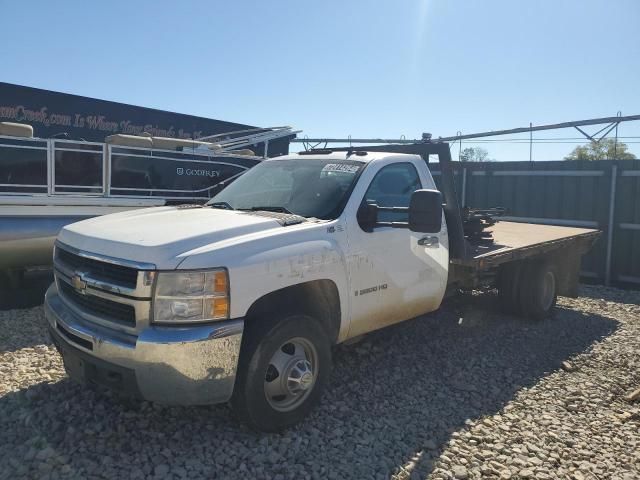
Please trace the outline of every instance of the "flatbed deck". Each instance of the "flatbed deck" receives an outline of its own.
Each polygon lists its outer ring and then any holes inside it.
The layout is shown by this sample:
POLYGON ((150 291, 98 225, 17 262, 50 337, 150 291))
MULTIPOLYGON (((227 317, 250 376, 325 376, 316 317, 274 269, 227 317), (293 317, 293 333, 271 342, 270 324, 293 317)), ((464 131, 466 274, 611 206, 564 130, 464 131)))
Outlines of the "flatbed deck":
POLYGON ((499 221, 494 225, 486 230, 492 234, 493 242, 485 245, 471 245, 465 259, 453 259, 452 263, 472 267, 483 267, 502 264, 506 262, 525 258, 551 250, 571 246, 574 250, 585 251, 590 247, 600 234, 600 230, 515 222, 499 221))

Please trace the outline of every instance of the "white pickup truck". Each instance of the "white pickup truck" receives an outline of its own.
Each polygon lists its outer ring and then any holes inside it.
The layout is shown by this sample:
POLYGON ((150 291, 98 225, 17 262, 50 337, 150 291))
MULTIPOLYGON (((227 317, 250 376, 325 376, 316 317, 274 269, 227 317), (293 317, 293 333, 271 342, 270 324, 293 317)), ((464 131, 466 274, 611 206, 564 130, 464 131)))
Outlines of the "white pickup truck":
POLYGON ((90 219, 66 226, 59 235, 54 253, 55 282, 46 294, 45 307, 50 332, 71 377, 128 392, 152 401, 173 404, 210 404, 230 401, 240 418, 257 430, 276 431, 299 422, 319 400, 331 372, 331 346, 370 332, 438 309, 447 291, 497 286, 506 307, 530 317, 543 318, 554 305, 557 293, 575 294, 580 258, 600 232, 590 230, 499 222, 492 228, 493 242, 474 245, 464 237, 462 218, 455 198, 447 144, 416 144, 416 154, 395 153, 395 147, 342 151, 318 151, 265 160, 228 185, 207 204, 151 208, 90 219), (428 166, 429 154, 439 155, 444 197, 437 189, 428 166))

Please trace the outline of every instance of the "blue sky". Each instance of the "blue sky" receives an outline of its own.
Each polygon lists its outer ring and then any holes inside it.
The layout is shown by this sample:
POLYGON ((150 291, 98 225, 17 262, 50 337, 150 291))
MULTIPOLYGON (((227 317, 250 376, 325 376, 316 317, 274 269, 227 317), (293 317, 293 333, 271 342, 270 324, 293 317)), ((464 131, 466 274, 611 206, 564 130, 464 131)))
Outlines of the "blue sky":
MULTIPOLYGON (((640 114, 640 1, 636 0, 504 0, 288 1, 113 1, 105 2, 0 0, 0 15, 4 40, 0 45, 0 80, 77 94, 261 126, 288 124, 304 130, 309 137, 419 137, 424 130, 440 136, 473 132, 604 116, 640 114)), ((497 160, 528 160, 529 145, 500 142, 480 144, 497 160)), ((534 144, 534 160, 561 159, 575 144, 534 144)), ((640 137, 640 122, 620 126, 619 136, 640 137)), ((539 138, 577 137, 577 131, 566 130, 535 135, 539 138)), ((629 146, 640 158, 640 142, 629 146)))

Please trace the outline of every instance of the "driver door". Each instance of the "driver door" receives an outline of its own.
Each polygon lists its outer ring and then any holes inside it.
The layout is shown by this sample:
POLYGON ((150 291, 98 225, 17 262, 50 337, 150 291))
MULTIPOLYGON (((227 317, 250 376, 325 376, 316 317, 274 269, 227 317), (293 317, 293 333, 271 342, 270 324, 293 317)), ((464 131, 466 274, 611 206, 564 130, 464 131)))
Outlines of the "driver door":
MULTIPOLYGON (((434 234, 411 232, 408 228, 376 227, 370 232, 365 231, 357 220, 350 221, 349 236, 349 264, 352 301, 349 338, 435 310, 439 307, 446 287, 448 267, 448 250, 445 221, 441 232, 434 234)), ((359 204, 367 202, 386 207, 408 207, 411 195, 418 188, 436 188, 431 177, 421 179, 413 162, 389 164, 380 168, 371 181, 359 204)), ((386 222, 408 222, 408 212, 379 212, 378 220, 386 222)))

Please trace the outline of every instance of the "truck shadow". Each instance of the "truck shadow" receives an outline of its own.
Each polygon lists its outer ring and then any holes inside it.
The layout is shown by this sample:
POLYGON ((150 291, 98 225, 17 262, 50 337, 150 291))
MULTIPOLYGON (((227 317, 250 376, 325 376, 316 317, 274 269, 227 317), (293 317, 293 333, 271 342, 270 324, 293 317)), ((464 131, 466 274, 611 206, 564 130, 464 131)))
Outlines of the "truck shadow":
MULTIPOLYGON (((333 377, 320 405, 300 426, 278 435, 258 434, 238 425, 226 407, 168 407, 131 400, 124 400, 110 393, 88 389, 64 379, 55 383, 43 383, 0 397, 0 457, 32 458, 39 449, 50 446, 55 453, 50 470, 66 469, 75 476, 85 476, 93 468, 119 468, 149 476, 148 468, 159 462, 188 470, 193 468, 205 476, 274 477, 279 474, 296 478, 308 475, 314 478, 373 478, 381 474, 386 478, 408 462, 421 478, 427 475, 452 433, 462 428, 467 420, 493 414, 501 410, 519 390, 532 385, 561 366, 562 362, 582 352, 617 329, 616 320, 559 307, 556 318, 533 324, 497 313, 492 295, 468 296, 459 303, 447 305, 440 312, 372 333, 359 344, 335 348, 333 377), (242 470, 260 464, 261 472, 242 470)), ((38 471, 38 459, 26 462, 31 473, 38 471)))
POLYGON ((354 351, 344 351, 337 375, 341 377, 339 382, 330 392, 331 403, 338 404, 349 398, 349 411, 344 420, 354 424, 374 417, 381 427, 371 439, 375 444, 374 450, 380 451, 380 443, 388 454, 385 466, 393 472, 406 465, 422 479, 432 470, 433 460, 439 456, 452 433, 464 427, 466 421, 497 413, 522 389, 535 385, 540 379, 561 368, 562 362, 588 350, 590 346, 615 332, 619 323, 612 319, 558 307, 554 318, 536 324, 499 313, 496 299, 491 294, 465 298, 436 315, 414 320, 408 325, 400 325, 373 334, 367 343, 354 351), (397 424, 402 425, 402 435, 387 432, 398 432, 397 424), (367 368, 361 366, 364 357, 367 368), (395 424, 397 428, 384 428, 395 424))

